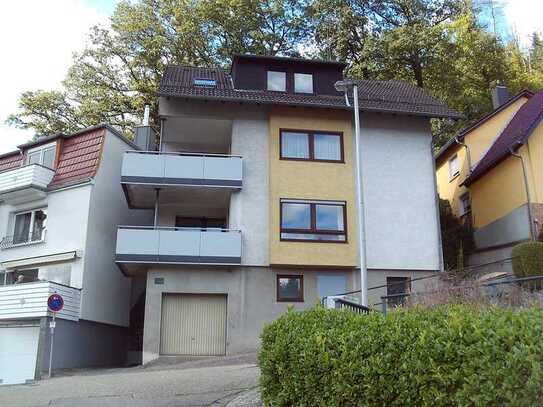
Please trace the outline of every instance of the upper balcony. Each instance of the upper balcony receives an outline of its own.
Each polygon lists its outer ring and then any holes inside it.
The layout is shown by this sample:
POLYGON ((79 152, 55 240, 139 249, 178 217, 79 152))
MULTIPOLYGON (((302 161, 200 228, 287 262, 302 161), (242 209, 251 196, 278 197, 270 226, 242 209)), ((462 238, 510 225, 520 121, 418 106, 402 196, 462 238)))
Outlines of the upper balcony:
POLYGON ((0 320, 10 319, 33 318, 38 318, 50 315, 47 304, 48 297, 54 293, 60 294, 64 300, 64 307, 56 316, 60 318, 74 321, 78 321, 80 317, 80 306, 81 298, 79 289, 48 281, 37 281, 33 282, 0 286, 0 320))
POLYGON ((194 189, 203 190, 219 189, 227 193, 233 190, 239 190, 242 186, 242 158, 239 156, 216 154, 137 151, 127 151, 124 155, 121 174, 121 181, 129 203, 133 207, 153 207, 155 196, 155 190, 159 188, 174 193, 190 188, 193 193, 194 189))
POLYGON ((15 204, 40 199, 45 197, 47 187, 55 175, 55 171, 49 168, 39 164, 32 164, 5 171, 0 173, 0 199, 10 204, 15 204))
POLYGON ((241 232, 237 230, 232 230, 217 228, 202 229, 198 228, 163 227, 138 227, 120 226, 117 233, 116 262, 122 266, 125 271, 142 264, 195 264, 218 265, 236 265, 241 263, 241 232))

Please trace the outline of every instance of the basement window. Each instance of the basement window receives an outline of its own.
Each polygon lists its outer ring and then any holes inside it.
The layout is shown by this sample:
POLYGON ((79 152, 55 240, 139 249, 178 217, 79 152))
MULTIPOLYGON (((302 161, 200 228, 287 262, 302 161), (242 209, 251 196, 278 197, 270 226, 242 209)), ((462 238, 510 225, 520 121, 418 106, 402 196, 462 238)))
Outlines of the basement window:
POLYGON ((304 302, 303 289, 303 275, 277 275, 277 302, 304 302))
POLYGON ((215 87, 216 85, 216 81, 215 79, 197 78, 198 79, 194 79, 194 84, 195 86, 210 87, 215 87))

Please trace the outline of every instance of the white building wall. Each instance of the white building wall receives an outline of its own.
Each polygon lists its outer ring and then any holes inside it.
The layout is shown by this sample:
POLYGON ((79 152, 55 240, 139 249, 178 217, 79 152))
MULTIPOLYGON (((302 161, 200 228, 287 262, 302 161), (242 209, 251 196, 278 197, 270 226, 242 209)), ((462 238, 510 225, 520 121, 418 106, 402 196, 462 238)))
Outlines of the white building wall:
POLYGON ((45 238, 45 242, 9 248, 0 250, 0 262, 23 259, 32 257, 45 256, 73 251, 78 252, 78 258, 72 263, 71 276, 71 286, 82 289, 83 283, 83 260, 86 236, 90 197, 93 186, 89 184, 50 192, 45 199, 17 205, 8 205, 0 202, 0 232, 2 237, 13 234, 14 213, 34 209, 47 207, 47 226, 45 238))
POLYGON ((241 190, 232 194, 230 203, 229 224, 230 229, 238 229, 242 231, 242 264, 253 266, 269 264, 269 245, 268 241, 269 233, 268 227, 269 223, 269 156, 268 127, 267 116, 263 115, 237 119, 233 121, 231 145, 232 154, 243 156, 243 186, 241 190))
POLYGON ((123 326, 128 326, 129 322, 130 300, 130 279, 124 276, 116 265, 114 260, 115 254, 117 225, 152 225, 152 212, 144 210, 132 210, 128 208, 120 182, 120 174, 124 150, 133 150, 135 148, 108 130, 99 169, 95 178, 95 183, 90 203, 89 220, 85 251, 85 270, 83 282, 81 318, 93 321, 123 326))
POLYGON ((366 251, 368 268, 373 269, 422 270, 439 270, 441 254, 436 193, 434 178, 430 123, 428 119, 408 116, 365 113, 361 115, 361 155, 367 241, 366 251))

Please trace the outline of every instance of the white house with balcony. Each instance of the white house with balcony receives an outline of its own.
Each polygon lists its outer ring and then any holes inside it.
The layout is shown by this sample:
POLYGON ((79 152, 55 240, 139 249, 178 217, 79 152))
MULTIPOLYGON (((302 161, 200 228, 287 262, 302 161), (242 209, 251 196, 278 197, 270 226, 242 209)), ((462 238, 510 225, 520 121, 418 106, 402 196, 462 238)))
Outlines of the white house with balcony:
POLYGON ((115 263, 116 225, 147 222, 145 211, 129 211, 119 181, 123 151, 135 149, 133 145, 114 129, 106 125, 99 125, 71 134, 40 138, 35 141, 19 146, 18 150, 0 156, 0 384, 23 383, 37 379, 48 369, 50 341, 49 321, 52 315, 47 308, 47 297, 56 292, 64 298, 64 308, 57 314, 52 369, 105 365, 117 365, 125 362, 131 304, 131 281, 120 273, 115 263))

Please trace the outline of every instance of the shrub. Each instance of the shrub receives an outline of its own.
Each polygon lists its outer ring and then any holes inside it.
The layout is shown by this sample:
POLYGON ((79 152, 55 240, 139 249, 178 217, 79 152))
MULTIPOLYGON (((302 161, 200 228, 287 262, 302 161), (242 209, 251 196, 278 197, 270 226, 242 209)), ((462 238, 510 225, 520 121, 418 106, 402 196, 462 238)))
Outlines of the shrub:
POLYGON ((512 259, 514 274, 518 277, 523 277, 543 275, 543 242, 527 242, 515 246, 512 251, 512 259))
POLYGON ((259 360, 262 374, 260 381, 263 400, 269 406, 475 406, 532 406, 542 401, 543 367, 543 349, 541 342, 543 331, 543 312, 535 309, 516 311, 501 309, 454 305, 437 307, 433 309, 416 308, 396 311, 385 316, 376 312, 365 316, 338 310, 327 310, 320 308, 305 312, 289 311, 264 329, 259 360))

